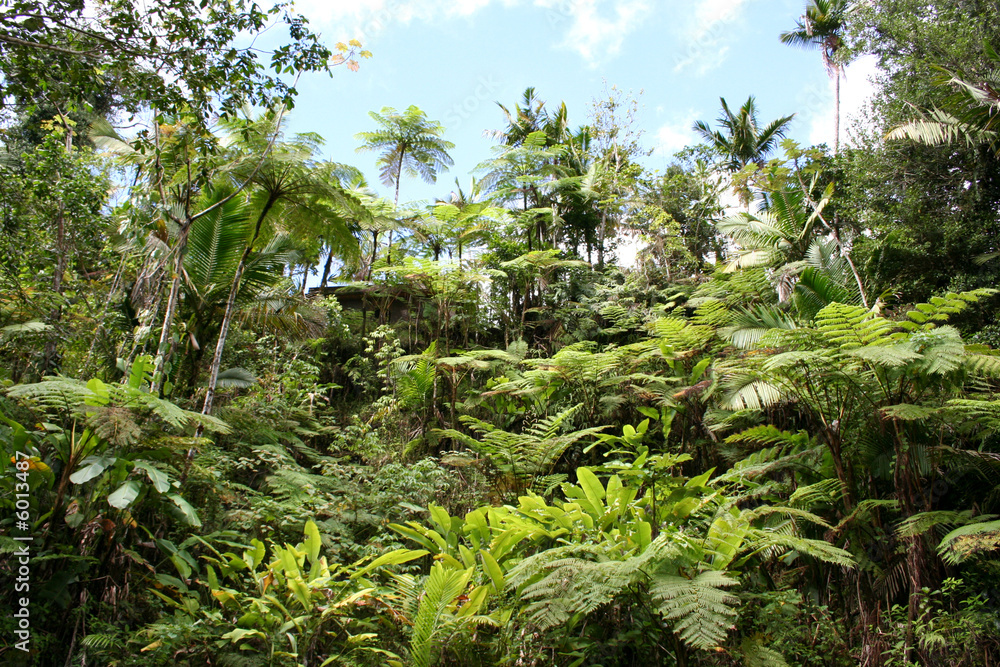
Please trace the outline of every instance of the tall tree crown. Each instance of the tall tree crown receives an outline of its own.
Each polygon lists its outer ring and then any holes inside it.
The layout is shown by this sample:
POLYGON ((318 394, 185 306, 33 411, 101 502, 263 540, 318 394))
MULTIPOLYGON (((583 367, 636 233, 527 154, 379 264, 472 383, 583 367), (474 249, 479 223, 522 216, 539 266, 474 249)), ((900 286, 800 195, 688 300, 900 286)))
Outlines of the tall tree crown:
POLYGON ((388 187, 395 187, 398 195, 399 182, 403 174, 420 178, 428 183, 435 183, 438 172, 455 164, 447 151, 454 148, 454 144, 442 138, 445 128, 437 121, 430 121, 424 112, 413 104, 401 114, 391 107, 384 107, 379 113, 373 112, 368 113, 380 127, 375 131, 358 133, 355 138, 363 142, 358 151, 380 151, 380 156, 376 164, 380 167, 380 181, 388 187))

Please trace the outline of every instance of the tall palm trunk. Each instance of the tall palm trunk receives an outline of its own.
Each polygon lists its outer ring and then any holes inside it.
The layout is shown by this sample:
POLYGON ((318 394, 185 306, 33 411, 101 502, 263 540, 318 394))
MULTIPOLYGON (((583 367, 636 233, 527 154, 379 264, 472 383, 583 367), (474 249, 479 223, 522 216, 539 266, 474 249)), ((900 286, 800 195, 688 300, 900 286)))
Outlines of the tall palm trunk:
POLYGON ((243 275, 254 245, 259 237, 263 221, 278 197, 273 196, 268 198, 257 220, 253 234, 242 254, 233 279, 210 370, 210 376, 202 411, 202 414, 209 415, 211 412, 221 364, 221 360, 232 319, 235 313, 237 297, 243 275))

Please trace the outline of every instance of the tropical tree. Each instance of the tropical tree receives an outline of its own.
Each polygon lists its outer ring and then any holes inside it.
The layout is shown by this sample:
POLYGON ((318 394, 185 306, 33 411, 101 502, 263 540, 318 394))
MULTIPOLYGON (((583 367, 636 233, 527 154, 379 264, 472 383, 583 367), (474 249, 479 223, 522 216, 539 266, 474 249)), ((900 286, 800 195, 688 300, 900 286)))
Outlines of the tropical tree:
POLYGON ((330 49, 308 27, 308 21, 283 2, 268 7, 246 0, 219 2, 215 0, 166 0, 147 7, 109 0, 90 2, 25 0, 0 6, 0 76, 4 81, 5 95, 0 107, 16 100, 21 105, 41 97, 60 103, 64 111, 90 107, 95 98, 115 98, 115 103, 131 113, 151 106, 164 114, 188 113, 202 130, 219 114, 231 114, 247 103, 268 107, 292 102, 297 90, 279 75, 305 71, 329 71, 342 62, 357 70, 355 56, 370 57, 356 40, 330 49), (287 43, 278 45, 270 56, 269 67, 262 63, 262 52, 253 46, 253 37, 267 31, 276 14, 290 26, 287 43))
POLYGON ((532 251, 535 239, 541 247, 546 239, 544 218, 551 216, 551 209, 543 200, 543 193, 561 173, 556 163, 563 150, 561 146, 547 147, 547 136, 542 130, 533 132, 517 145, 503 145, 492 148, 496 157, 478 165, 476 170, 484 173, 480 182, 485 192, 489 193, 494 202, 514 206, 525 230, 528 252, 532 251))
POLYGON ((845 26, 845 14, 847 10, 847 0, 809 0, 804 13, 797 21, 795 30, 783 32, 780 36, 780 41, 785 44, 809 48, 816 47, 820 48, 824 65, 835 82, 834 145, 834 156, 839 152, 840 114, 840 80, 842 72, 842 65, 835 57, 844 44, 842 36, 845 26))
MULTIPOLYGON (((273 138, 268 140, 272 147, 263 160, 255 165, 249 174, 234 174, 238 180, 246 180, 253 184, 250 200, 257 212, 255 225, 234 273, 210 371, 210 376, 202 413, 210 415, 228 330, 234 316, 241 283, 255 245, 261 237, 264 224, 270 213, 280 218, 324 215, 329 230, 336 230, 336 234, 329 233, 328 238, 336 237, 342 240, 338 245, 349 251, 356 242, 345 222, 327 203, 334 200, 346 208, 356 207, 350 196, 325 174, 313 160, 318 147, 315 136, 299 135, 295 140, 274 145, 273 138), (317 200, 323 200, 327 205, 317 206, 317 200)), ((242 136, 251 137, 246 148, 252 153, 256 153, 254 141, 261 142, 276 132, 265 119, 262 128, 250 127, 251 132, 242 136)))
MULTIPOLYGON (((723 114, 716 120, 723 130, 714 130, 704 121, 696 121, 692 127, 722 159, 721 165, 731 173, 739 172, 752 163, 762 168, 768 156, 777 146, 779 141, 785 134, 794 114, 780 118, 762 126, 758 118, 758 114, 754 97, 750 96, 737 112, 733 113, 724 98, 720 98, 723 114)), ((750 192, 744 187, 737 190, 744 203, 749 203, 750 192)))
MULTIPOLYGON (((394 205, 398 208, 400 184, 403 175, 418 177, 428 183, 435 183, 439 171, 445 170, 454 163, 447 151, 454 148, 454 144, 442 138, 445 128, 437 121, 428 120, 425 112, 412 104, 401 114, 391 107, 384 107, 380 113, 372 112, 368 113, 380 127, 376 131, 359 133, 354 137, 364 143, 356 150, 360 152, 373 151, 381 152, 377 164, 380 168, 380 179, 383 184, 395 188, 394 205)), ((389 252, 391 260, 392 230, 389 230, 389 252)), ((373 247, 372 265, 378 248, 373 247)))
MULTIPOLYGON (((253 230, 254 212, 245 197, 229 199, 224 206, 197 220, 192 226, 184 262, 185 280, 182 285, 183 298, 179 313, 185 327, 188 349, 185 358, 189 367, 188 387, 195 387, 208 340, 218 337, 220 322, 224 321, 232 282, 253 230)), ((301 307, 301 301, 290 294, 290 286, 284 275, 284 267, 295 262, 299 253, 288 235, 276 234, 248 257, 230 318, 240 322, 250 322, 284 335, 314 331, 319 324, 315 314, 301 307)), ((225 197, 225 190, 208 194, 209 200, 225 197)), ((224 371, 218 374, 219 381, 235 375, 224 371)))
MULTIPOLYGON (((864 544, 886 515, 898 515, 896 534, 903 548, 874 573, 885 579, 896 578, 895 591, 908 589, 908 624, 902 651, 912 660, 916 651, 914 636, 919 603, 942 575, 926 536, 938 522, 968 523, 972 516, 943 511, 923 482, 949 470, 957 478, 994 455, 982 456, 982 430, 975 425, 984 406, 992 400, 991 384, 1000 371, 997 354, 984 346, 966 345, 957 329, 945 323, 953 316, 996 291, 984 289, 932 298, 932 303, 917 304, 903 321, 889 320, 861 306, 832 303, 818 311, 811 327, 788 331, 776 329, 759 340, 754 354, 716 365, 724 391, 722 409, 770 412, 772 424, 781 424, 780 406, 794 404, 798 413, 795 425, 807 424, 813 436, 808 444, 823 451, 838 483, 839 528, 847 543, 864 544)), ((793 454, 793 434, 772 427, 753 427, 728 439, 754 439, 770 448, 735 466, 734 473, 775 469, 774 461, 793 454)), ((870 595, 857 604, 871 607, 870 595)), ((980 525, 984 534, 993 527, 980 525)), ((923 654, 920 663, 932 662, 923 654)))
MULTIPOLYGON (((954 87, 955 91, 943 100, 942 106, 929 109, 922 118, 904 123, 892 129, 885 137, 890 140, 907 139, 929 145, 939 145, 963 141, 971 146, 987 145, 1000 157, 997 126, 999 121, 996 110, 1000 102, 1000 67, 995 67, 975 82, 968 77, 945 75, 937 80, 938 85, 954 87)), ((991 49, 987 52, 994 65, 1000 66, 1000 56, 991 49)))
POLYGON ((433 205, 433 217, 448 224, 451 240, 454 244, 459 262, 463 260, 463 253, 466 247, 481 240, 485 236, 489 223, 501 219, 505 214, 504 210, 491 205, 485 198, 481 182, 473 177, 468 194, 462 189, 456 178, 456 188, 447 199, 440 199, 433 205))
POLYGON ((545 108, 545 102, 537 97, 535 87, 527 87, 523 93, 520 103, 515 103, 512 111, 498 101, 497 105, 504 115, 507 126, 505 129, 492 131, 488 134, 505 146, 521 146, 533 132, 545 132, 549 138, 548 145, 562 143, 567 127, 566 119, 567 115, 566 104, 562 103, 559 110, 553 115, 545 108))

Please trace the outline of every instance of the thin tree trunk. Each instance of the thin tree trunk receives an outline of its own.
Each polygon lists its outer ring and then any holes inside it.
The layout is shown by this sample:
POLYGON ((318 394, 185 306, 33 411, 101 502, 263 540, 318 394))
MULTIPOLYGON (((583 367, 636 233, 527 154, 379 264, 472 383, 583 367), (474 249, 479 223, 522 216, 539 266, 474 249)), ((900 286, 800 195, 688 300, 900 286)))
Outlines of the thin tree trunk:
MULTIPOLYGON (((528 251, 532 253, 532 237, 533 229, 529 218, 529 224, 527 232, 527 239, 528 251)), ((523 215, 527 216, 527 188, 522 189, 523 205, 523 215)))
MULTIPOLYGON (((276 119, 275 130, 259 160, 248 177, 230 194, 194 215, 190 215, 190 199, 192 188, 190 161, 188 165, 188 177, 185 201, 185 217, 183 221, 174 218, 181 228, 175 249, 177 253, 174 275, 157 352, 151 385, 151 393, 158 394, 163 381, 164 369, 169 354, 167 345, 179 294, 181 272, 183 268, 182 262, 188 234, 191 226, 196 220, 223 206, 242 192, 256 176, 280 135, 280 126, 287 107, 282 105, 276 119)), ((155 166, 158 177, 157 185, 160 193, 160 205, 166 207, 167 198, 163 186, 163 171, 159 159, 159 125, 154 122, 154 134, 157 152, 155 166)), ((186 478, 187 468, 193 455, 193 448, 189 453, 182 476, 182 481, 186 478)), ((292 86, 296 86, 301 72, 295 76, 292 86)), ((265 210, 271 206, 270 202, 265 210)))
POLYGON ((369 282, 372 278, 374 265, 377 257, 377 241, 379 233, 378 230, 373 230, 372 234, 373 242, 372 240, 373 246, 371 256, 366 278, 369 282))
MULTIPOLYGON (((67 266, 67 255, 65 235, 65 218, 62 204, 60 204, 56 220, 57 229, 56 240, 56 248, 57 260, 51 288, 55 294, 61 297, 63 290, 62 278, 67 266)), ((58 351, 57 347, 58 331, 53 331, 46 343, 42 367, 42 375, 47 374, 49 370, 58 366, 58 351)), ((56 325, 61 320, 62 306, 57 304, 50 313, 49 317, 51 324, 56 325)))
POLYGON ((173 275, 169 294, 164 314, 160 337, 157 348, 150 391, 155 395, 159 395, 163 382, 168 354, 171 328, 178 304, 181 278, 183 256, 189 229, 189 225, 182 229, 174 248, 175 256, 172 271, 173 275))
POLYGON ((837 156, 839 152, 840 116, 840 67, 835 65, 835 126, 834 149, 834 156, 837 156))
MULTIPOLYGON (((60 202, 56 218, 57 231, 56 240, 56 249, 57 261, 53 278, 52 287, 54 293, 61 297, 63 292, 63 278, 68 262, 66 244, 66 238, 64 205, 60 202)), ((57 344, 58 332, 54 330, 46 343, 42 367, 42 374, 45 375, 53 367, 58 366, 57 358, 58 354, 57 344)), ((72 130, 67 119, 60 110, 56 107, 65 131, 65 138, 64 147, 68 157, 72 151, 72 130)), ((50 313, 49 318, 52 324, 56 325, 61 320, 62 306, 58 304, 50 313)), ((62 175, 56 172, 56 185, 60 182, 62 175)))
MULTIPOLYGON (((398 206, 399 194, 405 150, 405 147, 400 153, 398 169, 395 187, 394 208, 394 213, 398 206)), ((391 256, 391 250, 393 231, 391 228, 388 235, 387 258, 387 264, 391 266, 392 265, 391 256)))
POLYGON ((275 202, 275 198, 271 197, 267 201, 258 218, 252 237, 244 249, 233 279, 212 362, 209 381, 203 406, 202 414, 211 415, 214 397, 221 365, 221 360, 232 319, 235 313, 235 305, 242 277, 254 245, 259 237, 263 221, 275 202))
POLYGON ((321 290, 325 289, 331 270, 332 266, 333 254, 332 256, 332 249, 328 254, 328 256, 324 265, 324 269, 322 275, 321 281, 319 286, 321 290))
POLYGON ((598 268, 604 268, 604 258, 606 226, 606 212, 602 210, 601 217, 601 221, 598 236, 598 268))

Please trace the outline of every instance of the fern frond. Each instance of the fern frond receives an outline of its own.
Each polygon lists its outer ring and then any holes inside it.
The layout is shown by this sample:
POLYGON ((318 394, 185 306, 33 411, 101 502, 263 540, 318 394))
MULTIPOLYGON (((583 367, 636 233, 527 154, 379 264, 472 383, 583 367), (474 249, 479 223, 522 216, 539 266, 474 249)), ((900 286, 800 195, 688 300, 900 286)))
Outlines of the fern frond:
POLYGON ((843 484, 837 479, 831 478, 806 486, 799 487, 788 499, 788 504, 794 507, 809 508, 818 505, 834 505, 843 497, 844 491, 843 484))
POLYGON ((763 645, 763 638, 758 635, 751 637, 745 637, 741 642, 740 647, 746 667, 789 667, 783 656, 779 653, 763 645))
POLYGON ((750 549, 757 550, 776 546, 795 551, 815 558, 821 561, 844 567, 854 567, 856 563, 852 555, 848 552, 822 540, 808 539, 790 535, 754 530, 751 534, 755 539, 749 542, 750 549))
POLYGON ((739 601, 736 596, 723 590, 739 583, 723 572, 712 570, 706 570, 689 579, 675 574, 658 574, 653 577, 650 589, 651 597, 659 602, 658 611, 668 619, 675 621, 673 629, 688 646, 705 649, 718 646, 725 638, 737 615, 735 607, 739 601))
POLYGON ((465 591, 473 570, 456 570, 444 567, 440 562, 434 564, 425 582, 422 596, 414 622, 410 645, 410 657, 415 667, 429 667, 435 663, 434 656, 435 640, 447 627, 448 608, 457 597, 465 591))
POLYGON ((970 305, 997 294, 999 290, 988 288, 979 288, 979 289, 958 293, 949 293, 942 297, 932 297, 929 302, 916 304, 913 310, 906 312, 908 322, 904 323, 904 328, 911 330, 930 330, 949 320, 952 315, 962 312, 970 305))
POLYGON ((816 315, 816 326, 830 344, 839 346, 843 351, 876 344, 889 344, 891 335, 897 325, 860 306, 832 303, 819 311, 816 315))
POLYGON ((972 518, 972 510, 963 511, 938 511, 922 512, 906 518, 897 525, 895 530, 897 537, 906 538, 919 536, 940 525, 950 526, 967 524, 972 518))
POLYGON ((985 521, 997 515, 987 515, 978 518, 980 522, 960 527, 948 533, 939 544, 937 550, 942 559, 951 564, 958 564, 971 557, 978 554, 996 550, 1000 547, 1000 520, 985 521))

